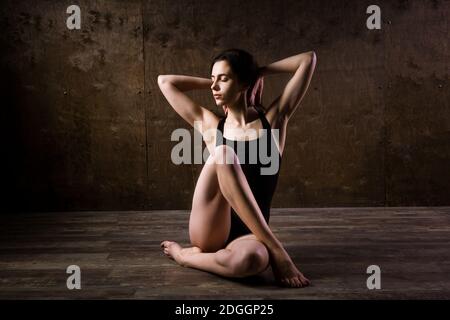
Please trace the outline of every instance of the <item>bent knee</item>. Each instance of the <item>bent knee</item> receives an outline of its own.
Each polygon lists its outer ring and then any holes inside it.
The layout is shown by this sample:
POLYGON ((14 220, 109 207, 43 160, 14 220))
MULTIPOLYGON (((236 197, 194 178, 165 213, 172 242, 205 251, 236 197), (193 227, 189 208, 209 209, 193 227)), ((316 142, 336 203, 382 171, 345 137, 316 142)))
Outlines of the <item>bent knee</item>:
POLYGON ((237 277, 243 277, 257 274, 265 270, 269 263, 269 257, 268 252, 264 245, 262 245, 255 248, 248 250, 244 249, 240 251, 234 262, 233 267, 233 273, 237 277))

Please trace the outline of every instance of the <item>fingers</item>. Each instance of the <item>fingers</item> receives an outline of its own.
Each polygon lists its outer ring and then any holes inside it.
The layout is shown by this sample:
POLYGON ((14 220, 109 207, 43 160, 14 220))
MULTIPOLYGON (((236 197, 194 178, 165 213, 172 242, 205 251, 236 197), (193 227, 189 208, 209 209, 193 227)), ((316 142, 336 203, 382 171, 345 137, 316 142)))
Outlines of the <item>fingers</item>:
POLYGON ((246 97, 247 104, 250 106, 254 106, 261 105, 262 103, 262 95, 264 83, 263 80, 263 76, 259 76, 256 80, 251 87, 247 90, 246 97))
POLYGON ((252 95, 253 103, 256 105, 261 105, 262 103, 262 96, 264 84, 263 77, 259 77, 257 80, 253 89, 252 95))

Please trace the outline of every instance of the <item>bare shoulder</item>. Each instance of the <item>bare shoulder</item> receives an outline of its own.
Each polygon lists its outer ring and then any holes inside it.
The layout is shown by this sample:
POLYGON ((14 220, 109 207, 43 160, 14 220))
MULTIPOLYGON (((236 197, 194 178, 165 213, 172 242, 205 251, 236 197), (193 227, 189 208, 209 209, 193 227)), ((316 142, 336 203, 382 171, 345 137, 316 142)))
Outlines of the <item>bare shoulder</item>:
POLYGON ((220 121, 221 117, 217 115, 213 112, 208 110, 205 114, 201 123, 197 123, 202 126, 198 127, 194 126, 201 134, 202 138, 206 145, 210 154, 212 154, 214 147, 216 143, 217 128, 220 121))
POLYGON ((194 128, 198 131, 199 131, 203 138, 203 139, 207 144, 212 142, 215 141, 216 131, 218 125, 221 118, 221 117, 217 115, 213 112, 206 108, 204 108, 205 112, 204 110, 203 116, 201 121, 198 121, 194 123, 194 128))

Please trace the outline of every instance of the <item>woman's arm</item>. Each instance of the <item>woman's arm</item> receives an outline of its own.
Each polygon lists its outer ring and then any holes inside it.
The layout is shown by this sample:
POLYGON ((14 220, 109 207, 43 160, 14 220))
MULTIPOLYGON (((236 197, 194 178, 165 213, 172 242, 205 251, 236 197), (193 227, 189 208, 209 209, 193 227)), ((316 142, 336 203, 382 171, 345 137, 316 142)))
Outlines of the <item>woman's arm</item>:
POLYGON ((158 84, 168 82, 172 84, 182 91, 188 91, 198 89, 210 89, 212 83, 212 79, 191 76, 181 75, 158 75, 158 84))
POLYGON ((285 87, 281 95, 277 97, 269 107, 267 113, 272 113, 278 117, 280 116, 287 120, 290 118, 297 108, 302 100, 308 88, 316 66, 317 58, 314 51, 308 51, 310 52, 301 53, 272 63, 266 66, 260 68, 260 75, 267 75, 281 73, 294 73, 294 74, 285 87))
MULTIPOLYGON (((201 106, 184 93, 182 92, 198 89, 210 89, 212 83, 211 79, 190 76, 180 75, 158 75, 158 86, 169 103, 180 116, 192 126, 194 126, 194 121, 202 121, 202 123, 208 123, 216 117, 211 111, 201 106)), ((203 126, 204 130, 206 128, 204 124, 203 126)))

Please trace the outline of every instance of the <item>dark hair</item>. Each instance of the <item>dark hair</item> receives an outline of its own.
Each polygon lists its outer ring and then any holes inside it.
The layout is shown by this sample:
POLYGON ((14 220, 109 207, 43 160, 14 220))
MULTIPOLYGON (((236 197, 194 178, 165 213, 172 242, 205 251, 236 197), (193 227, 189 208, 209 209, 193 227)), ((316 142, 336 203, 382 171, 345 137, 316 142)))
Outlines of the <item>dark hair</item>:
POLYGON ((256 81, 258 77, 258 70, 259 68, 257 63, 252 55, 246 51, 241 49, 232 48, 225 50, 217 55, 213 60, 210 67, 211 72, 213 67, 216 62, 224 60, 228 62, 233 72, 237 77, 241 84, 252 87, 256 81))

